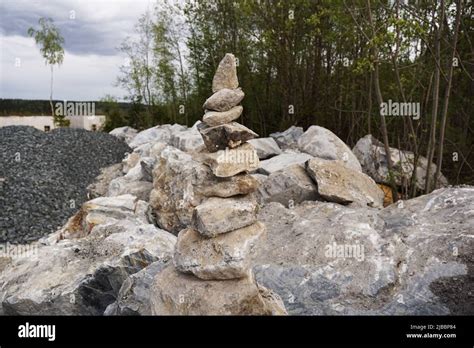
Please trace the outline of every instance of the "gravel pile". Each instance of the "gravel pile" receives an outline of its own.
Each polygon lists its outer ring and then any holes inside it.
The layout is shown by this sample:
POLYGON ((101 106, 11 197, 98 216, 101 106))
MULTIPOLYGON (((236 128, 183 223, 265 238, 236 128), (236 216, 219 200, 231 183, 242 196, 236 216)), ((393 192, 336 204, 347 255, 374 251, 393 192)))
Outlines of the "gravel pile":
POLYGON ((87 187, 100 172, 100 168, 119 162, 123 159, 125 153, 132 151, 124 142, 106 133, 92 132, 81 129, 56 129, 49 133, 45 133, 32 127, 19 126, 0 127, 0 243, 24 243, 36 240, 62 226, 70 216, 74 214, 87 199, 87 187))

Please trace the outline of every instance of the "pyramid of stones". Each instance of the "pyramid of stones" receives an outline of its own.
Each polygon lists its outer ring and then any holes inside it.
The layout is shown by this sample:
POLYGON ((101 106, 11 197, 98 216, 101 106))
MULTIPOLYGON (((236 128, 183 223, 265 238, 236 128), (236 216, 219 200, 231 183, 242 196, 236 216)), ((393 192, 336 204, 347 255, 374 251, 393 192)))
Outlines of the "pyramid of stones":
POLYGON ((210 166, 215 177, 216 185, 231 185, 237 188, 226 197, 213 197, 205 201, 194 209, 191 227, 180 234, 174 259, 176 268, 181 272, 190 273, 201 279, 213 280, 236 279, 249 276, 250 256, 259 240, 265 233, 265 226, 257 220, 257 203, 251 196, 251 191, 257 189, 258 185, 256 181, 247 171, 257 169, 259 162, 256 150, 246 141, 259 136, 255 132, 234 121, 242 114, 243 108, 239 104, 245 95, 238 85, 235 56, 227 53, 220 63, 214 77, 212 87, 214 94, 206 100, 203 106, 205 110, 203 121, 198 127, 208 151, 205 155, 204 162, 210 166))
POLYGON ((203 106, 205 110, 203 121, 198 127, 207 149, 202 155, 201 161, 210 167, 213 175, 212 186, 207 189, 207 193, 218 192, 216 196, 210 197, 194 208, 192 217, 191 226, 179 232, 172 265, 164 270, 155 278, 151 299, 152 314, 214 314, 253 315, 286 314, 283 303, 277 295, 256 283, 251 270, 251 257, 258 247, 258 243, 266 233, 264 224, 257 220, 258 205, 252 194, 258 187, 258 181, 248 173, 258 168, 259 162, 256 150, 247 141, 259 136, 251 130, 235 121, 244 111, 240 105, 245 93, 240 89, 237 77, 236 60, 232 54, 226 54, 218 66, 212 85, 213 95, 207 99, 203 106))

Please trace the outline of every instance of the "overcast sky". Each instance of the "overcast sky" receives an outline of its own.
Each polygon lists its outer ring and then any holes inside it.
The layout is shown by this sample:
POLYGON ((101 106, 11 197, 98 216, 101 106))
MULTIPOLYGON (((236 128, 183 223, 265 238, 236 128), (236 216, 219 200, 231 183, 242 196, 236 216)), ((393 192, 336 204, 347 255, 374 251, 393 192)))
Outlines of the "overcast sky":
POLYGON ((98 100, 108 93, 121 99, 125 93, 118 87, 114 87, 119 68, 125 58, 117 49, 121 42, 130 35, 139 16, 149 8, 153 9, 154 2, 149 0, 0 0, 0 98, 45 99, 49 99, 50 69, 45 63, 33 38, 28 37, 27 31, 30 26, 38 26, 39 17, 51 17, 65 39, 65 55, 63 64, 59 68, 55 66, 53 98, 63 100, 98 100), (20 62, 20 66, 16 66, 16 62, 20 62))

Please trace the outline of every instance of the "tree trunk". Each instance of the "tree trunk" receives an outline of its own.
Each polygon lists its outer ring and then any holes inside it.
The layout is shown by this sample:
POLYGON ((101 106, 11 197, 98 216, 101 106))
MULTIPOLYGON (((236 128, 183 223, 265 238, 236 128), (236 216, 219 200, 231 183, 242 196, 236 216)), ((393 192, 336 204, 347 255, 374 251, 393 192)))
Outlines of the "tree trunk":
POLYGON ((453 68, 454 70, 453 62, 456 55, 456 51, 459 28, 460 24, 460 20, 462 9, 462 4, 461 0, 457 0, 456 3, 457 10, 456 14, 455 27, 453 42, 453 49, 450 62, 448 62, 449 66, 449 70, 447 79, 447 84, 444 97, 444 105, 442 115, 438 151, 437 166, 433 185, 436 189, 438 179, 441 173, 441 169, 443 157, 443 152, 445 133, 449 101, 450 93, 452 84, 453 68))
POLYGON ((428 162, 427 167, 425 178, 425 194, 429 193, 431 190, 431 164, 433 160, 436 138, 436 125, 438 109, 439 97, 440 71, 440 54, 441 34, 443 29, 444 17, 444 8, 445 4, 444 0, 441 0, 440 5, 440 9, 439 22, 438 27, 436 31, 435 46, 435 76, 433 94, 432 116, 430 134, 427 157, 428 162))

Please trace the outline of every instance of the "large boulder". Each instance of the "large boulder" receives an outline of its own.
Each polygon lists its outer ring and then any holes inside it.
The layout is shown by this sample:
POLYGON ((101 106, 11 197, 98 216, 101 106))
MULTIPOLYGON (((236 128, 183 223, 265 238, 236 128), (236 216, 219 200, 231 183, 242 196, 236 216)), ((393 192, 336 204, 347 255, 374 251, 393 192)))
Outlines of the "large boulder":
POLYGON ((162 151, 153 171, 153 189, 150 194, 150 204, 154 210, 157 218, 157 222, 160 227, 176 234, 181 230, 190 225, 193 209, 202 202, 206 197, 197 189, 200 187, 207 187, 212 185, 213 177, 210 168, 194 158, 192 154, 186 153, 168 145, 162 151))
POLYGON ((157 126, 158 127, 153 127, 142 131, 137 134, 129 144, 129 146, 133 149, 141 145, 152 142, 160 142, 169 143, 171 135, 170 131, 167 127, 163 127, 157 126))
POLYGON ((262 181, 257 194, 259 202, 265 203, 272 202, 278 202, 286 206, 297 204, 307 200, 311 201, 316 200, 319 198, 317 187, 303 167, 297 164, 294 164, 290 166, 272 173, 262 181))
POLYGON ((361 166, 358 160, 347 145, 333 133, 328 129, 318 126, 310 126, 307 130, 298 140, 298 147, 300 151, 307 153, 315 157, 330 160, 341 160, 350 168, 357 171, 362 171, 361 166))
MULTIPOLYGON (((390 180, 386 152, 383 144, 371 135, 369 134, 359 140, 353 148, 353 152, 358 159, 362 166, 363 171, 377 182, 385 184, 390 184, 390 180)), ((415 157, 413 152, 398 149, 390 147, 390 154, 391 160, 394 166, 392 176, 396 185, 401 186, 412 181, 411 180, 413 173, 415 157)), ((428 160, 424 157, 420 156, 417 161, 416 176, 416 185, 419 190, 424 190, 426 179, 426 172, 428 165, 428 160)), ((441 174, 437 183, 437 189, 448 185, 447 179, 441 174)), ((436 165, 431 162, 431 183, 436 172, 436 165)))
POLYGON ((344 204, 352 203, 353 205, 368 206, 379 208, 383 208, 384 197, 384 193, 370 177, 365 174, 347 167, 340 161, 333 161, 317 158, 313 158, 306 163, 306 169, 312 179, 316 182, 318 194, 323 198, 329 201, 344 204))
POLYGON ((225 281, 217 280, 209 281, 179 272, 172 265, 159 272, 155 278, 150 297, 151 312, 155 315, 284 315, 286 312, 279 297, 267 289, 258 285, 251 274, 247 277, 239 279, 233 279, 225 281))
POLYGON ((0 275, 2 287, 0 291, 1 313, 11 315, 101 315, 109 304, 114 302, 123 282, 128 276, 157 261, 167 261, 172 257, 176 241, 176 237, 145 222, 146 218, 142 209, 133 209, 128 202, 128 196, 123 199, 117 197, 114 203, 110 198, 98 199, 83 208, 83 220, 87 220, 87 224, 83 222, 84 231, 75 235, 65 234, 63 230, 55 233, 41 243, 36 244, 35 252, 28 256, 12 259, 0 275), (89 232, 92 221, 96 222, 89 232))
POLYGON ((254 272, 258 282, 279 294, 284 301, 289 314, 320 315, 346 314, 351 315, 423 315, 474 314, 472 301, 474 232, 474 187, 439 189, 430 194, 379 210, 368 207, 350 207, 328 202, 305 202, 289 210, 277 203, 270 203, 263 207, 258 217, 267 227, 267 240, 260 248, 255 261, 254 272))

